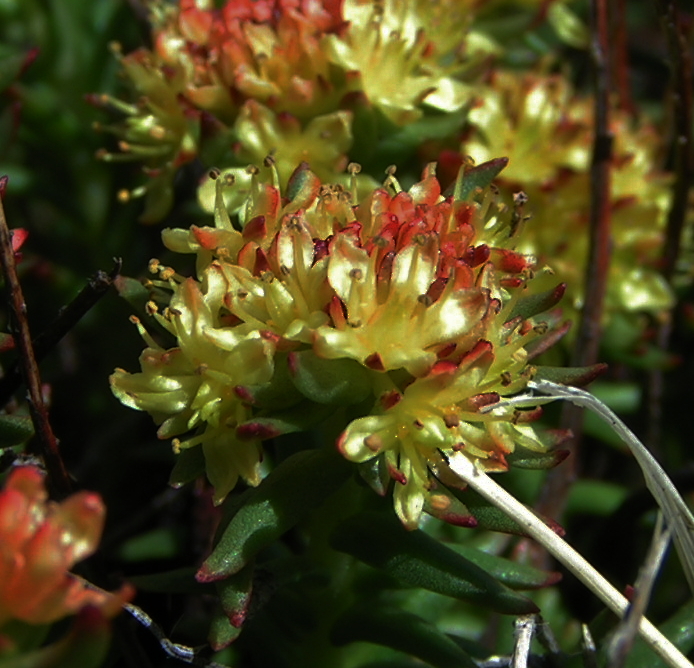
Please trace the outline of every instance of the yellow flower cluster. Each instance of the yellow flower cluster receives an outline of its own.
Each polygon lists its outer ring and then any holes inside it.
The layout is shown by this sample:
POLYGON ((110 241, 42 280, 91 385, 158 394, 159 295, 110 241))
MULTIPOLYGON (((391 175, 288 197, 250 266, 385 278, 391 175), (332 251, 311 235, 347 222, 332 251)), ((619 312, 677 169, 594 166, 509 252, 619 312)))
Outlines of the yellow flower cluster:
POLYGON ((528 298, 535 269, 533 259, 514 250, 522 223, 521 203, 505 207, 490 189, 475 186, 488 169, 487 183, 504 162, 497 161, 460 175, 453 194, 443 195, 432 164, 425 169, 422 179, 405 192, 391 171, 384 184, 361 199, 338 184, 324 183, 304 165, 293 174, 285 190, 253 173, 239 231, 232 225, 223 203, 226 176, 215 174, 216 199, 215 226, 163 231, 164 242, 172 250, 197 254, 197 278, 183 278, 155 261, 150 268, 159 275, 153 285, 171 290, 169 304, 149 304, 153 318, 176 339, 174 348, 160 345, 137 323, 148 345, 141 357, 141 372, 133 374, 118 369, 111 378, 114 393, 127 405, 150 413, 159 424, 159 437, 174 438, 175 449, 202 446, 216 501, 221 502, 240 478, 253 485, 260 481, 261 441, 321 420, 348 404, 360 412, 341 434, 337 446, 347 458, 360 463, 372 460, 394 480, 395 509, 406 527, 416 527, 423 510, 443 515, 450 498, 436 480, 445 476, 446 452, 464 451, 486 470, 505 470, 516 447, 544 453, 548 445, 526 421, 537 416, 503 408, 483 413, 480 409, 523 389, 535 370, 527 361, 552 335, 550 326, 557 317, 534 318, 559 300, 564 286, 528 298))
MULTIPOLYGON (((593 129, 591 100, 577 96, 563 76, 520 75, 512 72, 497 71, 487 89, 479 92, 479 104, 468 114, 473 135, 463 142, 461 151, 481 162, 502 154, 509 158, 509 164, 497 183, 506 195, 522 189, 532 202, 533 223, 520 243, 519 249, 551 264, 558 277, 569 286, 566 303, 569 315, 577 314, 583 303, 584 276, 587 261, 590 194, 589 174, 593 129)), ((637 125, 623 112, 613 110, 611 119, 614 141, 611 171, 611 211, 613 246, 605 306, 605 319, 615 312, 629 313, 642 312, 658 315, 672 307, 673 296, 669 287, 656 268, 662 246, 666 215, 669 205, 669 178, 655 168, 661 141, 654 129, 646 124, 637 125)))
POLYGON ((177 169, 207 147, 204 158, 213 164, 257 164, 272 152, 283 184, 299 162, 306 160, 321 178, 331 181, 344 172, 353 139, 353 123, 359 108, 373 118, 370 123, 400 126, 418 119, 426 108, 438 112, 459 112, 470 97, 470 89, 460 78, 476 58, 465 52, 463 38, 470 20, 469 3, 449 0, 432 5, 424 0, 378 0, 280 0, 230 0, 217 10, 211 0, 179 0, 178 6, 160 0, 150 2, 154 46, 122 56, 116 47, 124 72, 140 100, 132 105, 104 96, 92 99, 126 115, 123 124, 102 128, 118 135, 120 153, 99 152, 105 160, 135 159, 143 161, 152 180, 144 187, 122 196, 148 194, 145 222, 160 220, 170 207, 172 177, 177 169))

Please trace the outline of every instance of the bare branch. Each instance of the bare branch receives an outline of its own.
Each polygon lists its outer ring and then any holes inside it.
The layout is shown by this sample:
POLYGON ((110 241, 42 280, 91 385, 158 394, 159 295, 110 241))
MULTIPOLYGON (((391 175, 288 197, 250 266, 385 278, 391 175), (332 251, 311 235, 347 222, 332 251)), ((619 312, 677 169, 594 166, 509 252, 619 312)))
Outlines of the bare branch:
POLYGON ((7 225, 2 198, 7 182, 7 176, 0 179, 0 259, 5 280, 5 285, 8 296, 7 301, 11 314, 11 325, 21 361, 22 372, 28 392, 28 403, 42 456, 46 465, 48 486, 54 494, 60 497, 66 496, 71 490, 70 480, 59 451, 58 444, 51 427, 41 391, 41 382, 32 344, 26 313, 26 306, 16 270, 14 252, 12 247, 10 231, 7 225))

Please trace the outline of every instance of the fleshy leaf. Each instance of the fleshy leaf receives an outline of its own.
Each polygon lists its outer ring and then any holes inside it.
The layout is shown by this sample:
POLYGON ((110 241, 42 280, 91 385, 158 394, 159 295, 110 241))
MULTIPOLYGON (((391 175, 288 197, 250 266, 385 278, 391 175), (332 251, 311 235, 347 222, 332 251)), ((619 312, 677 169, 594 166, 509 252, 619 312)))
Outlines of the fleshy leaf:
POLYGON ((236 435, 241 440, 247 440, 258 439, 263 440, 276 437, 283 434, 305 431, 326 419, 334 412, 334 406, 317 404, 309 401, 304 402, 296 405, 287 410, 273 413, 273 417, 267 417, 259 416, 240 424, 236 429, 236 435))
POLYGON ((175 463, 169 478, 169 485, 177 489, 194 480, 205 473, 205 459, 203 451, 201 447, 193 447, 182 449, 176 457, 175 463))
POLYGON ((353 404, 358 403, 365 399, 371 391, 372 385, 370 371, 357 361, 350 359, 322 359, 310 350, 290 353, 288 360, 289 367, 292 380, 297 389, 309 400, 322 404, 353 404))
POLYGON ((508 158, 496 158, 481 164, 466 169, 462 168, 455 183, 454 196, 454 200, 462 202, 469 201, 478 190, 483 189, 490 185, 493 180, 508 164, 508 158))
POLYGON ((240 571, 232 576, 222 581, 217 582, 217 589, 223 609, 227 615, 231 624, 236 628, 240 628, 245 620, 251 595, 253 575, 254 571, 252 564, 249 564, 240 571))
POLYGON ((388 647, 417 657, 427 664, 436 668, 473 668, 477 665, 456 643, 432 624, 414 614, 381 604, 371 602, 358 605, 345 612, 336 622, 331 633, 331 641, 339 646, 354 642, 369 642, 388 647))
POLYGON ((241 634, 241 629, 233 626, 226 614, 220 606, 213 615, 208 634, 208 641, 214 651, 219 651, 230 645, 241 634))
POLYGON ((585 385, 591 382, 609 368, 603 363, 599 363, 591 366, 583 367, 566 367, 536 366, 536 372, 534 376, 535 380, 544 380, 565 385, 585 385))
POLYGON ((114 283, 119 295, 127 301, 136 313, 141 314, 146 313, 145 305, 151 298, 150 292, 139 280, 126 276, 120 275, 115 278, 114 283))
POLYGON ((275 410, 279 410, 293 406, 301 401, 303 397, 292 382, 285 356, 277 353, 275 360, 275 366, 272 378, 269 382, 259 385, 240 386, 235 389, 238 396, 243 400, 255 406, 275 410))
POLYGON ((553 468, 566 459, 570 453, 568 450, 552 450, 542 453, 523 448, 506 456, 509 466, 516 468, 536 470, 553 468))
POLYGON ((196 577, 201 582, 208 582, 222 579, 241 570, 256 554, 309 514, 346 481, 352 470, 351 465, 332 449, 297 452, 283 462, 256 488, 250 491, 244 503, 231 519, 214 550, 201 567, 196 577))
POLYGON ((382 570, 405 586, 422 588, 508 614, 527 614, 537 611, 536 605, 528 599, 508 589, 487 572, 420 530, 409 531, 390 513, 367 512, 351 517, 337 527, 331 538, 331 544, 337 550, 348 553, 371 566, 382 570))
POLYGON ((481 568, 501 582, 512 589, 517 590, 537 589, 553 585, 560 581, 562 575, 558 572, 547 572, 528 565, 515 562, 483 551, 469 546, 455 544, 451 546, 453 550, 481 568))
MULTIPOLYGON (((468 488, 463 491, 449 487, 450 491, 465 504, 477 521, 480 529, 528 537, 519 524, 515 522, 499 509, 491 504, 474 491, 468 488)), ((564 530, 555 522, 546 518, 541 519, 560 536, 564 535, 564 530)))
POLYGON ((511 320, 519 316, 524 319, 532 317, 549 309, 556 305, 562 298, 566 289, 566 283, 559 283, 555 288, 519 299, 508 319, 511 320))
POLYGON ((302 162, 294 171, 288 180, 286 196, 296 208, 304 208, 310 205, 317 195, 321 184, 320 180, 311 170, 307 162, 302 162))

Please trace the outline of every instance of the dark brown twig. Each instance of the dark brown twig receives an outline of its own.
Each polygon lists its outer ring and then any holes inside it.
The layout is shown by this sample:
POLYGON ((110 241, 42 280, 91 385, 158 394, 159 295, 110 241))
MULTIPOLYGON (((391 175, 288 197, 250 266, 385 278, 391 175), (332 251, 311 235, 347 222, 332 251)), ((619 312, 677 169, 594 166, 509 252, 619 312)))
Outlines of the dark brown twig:
POLYGON ((7 176, 0 179, 0 257, 8 296, 7 301, 11 315, 10 321, 22 365, 22 370, 28 393, 27 399, 42 456, 46 465, 48 486, 52 493, 60 497, 67 495, 71 490, 70 480, 59 451, 58 444, 50 424, 47 410, 42 397, 40 376, 34 354, 26 314, 26 306, 16 270, 14 253, 2 203, 2 199, 7 183, 7 176))
MULTIPOLYGON (((675 0, 655 0, 654 6, 661 20, 667 43, 671 70, 671 91, 672 113, 674 129, 674 179, 671 205, 668 214, 661 264, 662 274, 670 283, 674 275, 687 213, 689 195, 694 172, 694 153, 692 143, 693 102, 692 97, 693 69, 684 22, 678 11, 675 0)), ((650 448, 656 450, 661 440, 662 406, 664 386, 663 371, 657 369, 650 374, 648 397, 649 429, 647 442, 650 448)), ((657 345, 662 350, 668 350, 671 331, 671 321, 669 317, 657 330, 657 345)))
POLYGON ((667 280, 671 280, 675 270, 680 248, 682 233, 685 224, 689 193, 694 173, 694 155, 692 151, 692 85, 693 81, 692 64, 686 31, 674 0, 656 0, 655 5, 660 16, 667 41, 672 71, 672 86, 671 97, 673 108, 674 132, 674 164, 675 178, 672 203, 668 215, 665 241, 662 259, 662 273, 667 280))
MULTIPOLYGON (((607 0, 592 0, 592 51, 594 62, 594 136, 590 178, 590 238, 589 253, 586 265, 586 278, 584 294, 584 304, 579 324, 573 361, 575 366, 588 366, 597 362, 600 342, 602 314, 611 254, 611 175, 612 137, 609 126, 610 89, 609 80, 609 49, 607 0)), ((538 512, 558 518, 563 511, 577 468, 577 448, 582 432, 583 410, 567 403, 562 416, 563 427, 573 432, 572 449, 573 455, 548 475, 538 503, 538 512)))
MULTIPOLYGON (((100 270, 90 277, 87 284, 67 306, 61 309, 58 315, 52 323, 32 341, 35 359, 39 363, 76 324, 107 292, 120 272, 122 264, 121 259, 114 259, 115 265, 109 274, 100 270)), ((0 406, 4 406, 18 388, 22 380, 22 374, 19 363, 15 361, 7 370, 4 377, 0 381, 0 406)))
POLYGON ((634 117, 636 113, 636 108, 632 97, 629 79, 629 57, 627 33, 626 6, 626 0, 617 0, 611 7, 609 15, 613 49, 612 54, 612 75, 617 94, 617 104, 619 108, 634 117))

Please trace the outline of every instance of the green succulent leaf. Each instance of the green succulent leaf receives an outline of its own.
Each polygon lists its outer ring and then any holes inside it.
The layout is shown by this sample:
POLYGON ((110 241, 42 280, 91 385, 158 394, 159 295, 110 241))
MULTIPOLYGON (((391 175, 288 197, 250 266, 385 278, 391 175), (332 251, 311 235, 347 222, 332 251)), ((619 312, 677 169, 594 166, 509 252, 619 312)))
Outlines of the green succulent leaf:
POLYGON ((233 626, 221 606, 213 614, 208 634, 208 642, 214 651, 219 651, 229 646, 241 634, 241 628, 233 626))
POLYGON ((557 572, 549 572, 503 558, 469 546, 453 544, 449 547, 456 552, 478 566, 508 587, 515 590, 538 589, 556 584, 561 578, 561 574, 557 572))
POLYGON ((561 40, 572 47, 579 49, 587 49, 590 45, 590 31, 582 20, 563 2, 553 2, 548 6, 547 13, 547 18, 561 40))
POLYGON ((551 450, 543 453, 531 451, 524 448, 506 456, 509 466, 522 469, 527 469, 536 470, 553 468, 562 462, 569 454, 569 450, 551 450))
POLYGON ((245 620, 251 596, 252 586, 254 571, 254 564, 250 563, 233 575, 216 583, 217 590, 222 607, 230 622, 234 628, 240 628, 245 620))
POLYGON ((337 527, 331 538, 333 548, 351 555, 375 568, 381 569, 404 586, 422 588, 508 614, 527 614, 537 611, 536 605, 531 601, 505 587, 489 573, 420 530, 407 531, 391 513, 367 512, 353 516, 337 527))
POLYGON ((456 643, 432 624, 414 614, 377 603, 369 602, 360 604, 350 609, 337 620, 331 633, 331 641, 338 646, 354 642, 369 642, 388 647, 414 656, 436 668, 473 668, 477 665, 456 643))
POLYGON ((481 189, 488 187, 496 176, 508 165, 508 158, 496 158, 479 165, 466 169, 461 169, 455 184, 454 191, 454 201, 470 201, 475 194, 481 189))
POLYGON ((306 431, 328 418, 334 413, 334 406, 325 404, 319 404, 306 400, 284 411, 273 412, 272 417, 265 417, 261 415, 238 425, 236 429, 236 435, 241 440, 264 439, 273 438, 281 435, 306 431))
POLYGON ((114 285, 119 295, 127 301, 137 314, 145 314, 145 305, 151 298, 150 292, 139 280, 127 276, 119 275, 114 280, 114 285))
POLYGON ((524 319, 530 318, 546 311, 556 305, 562 298, 566 289, 566 283, 560 283, 555 288, 519 299, 507 320, 512 320, 519 316, 524 319))
POLYGON ((275 367, 272 379, 267 383, 260 385, 250 385, 235 388, 237 392, 245 401, 261 408, 270 409, 274 411, 288 408, 297 404, 303 399, 301 392, 296 388, 290 373, 286 360, 287 355, 277 354, 275 361, 275 367))
POLYGON ((606 371, 607 365, 603 363, 600 363, 585 367, 564 367, 542 366, 536 366, 536 372, 534 378, 537 380, 544 380, 565 385, 582 386, 589 383, 606 371))
POLYGON ((290 353, 288 362, 291 378, 295 386, 306 398, 319 404, 344 405, 356 404, 368 397, 372 390, 371 374, 368 369, 358 362, 347 358, 339 359, 324 359, 317 356, 313 351, 307 350, 290 353))
MULTIPOLYGON (((491 504, 471 489, 460 490, 449 487, 449 491, 465 504, 477 521, 477 527, 484 530, 523 536, 528 535, 519 524, 515 522, 499 509, 491 504)), ((564 535, 563 529, 555 522, 546 518, 542 519, 559 535, 564 535)))
POLYGON ((201 447, 193 447, 182 449, 176 456, 175 463, 169 478, 169 485, 177 489, 205 474, 205 460, 203 451, 201 447))
POLYGON ((231 518, 214 550, 199 570, 196 578, 201 582, 217 581, 238 572, 261 550, 272 543, 295 524, 309 516, 311 512, 344 483, 352 472, 352 466, 331 448, 298 452, 279 464, 258 487, 248 492, 243 503, 231 518))

